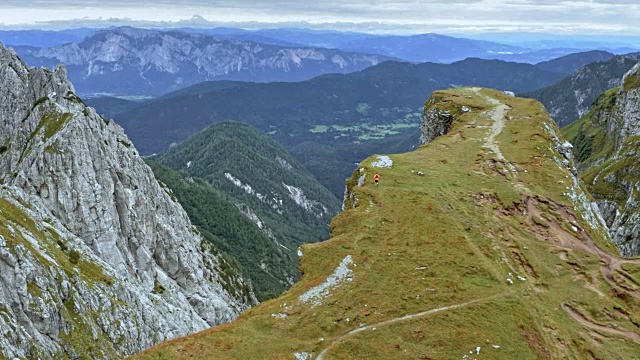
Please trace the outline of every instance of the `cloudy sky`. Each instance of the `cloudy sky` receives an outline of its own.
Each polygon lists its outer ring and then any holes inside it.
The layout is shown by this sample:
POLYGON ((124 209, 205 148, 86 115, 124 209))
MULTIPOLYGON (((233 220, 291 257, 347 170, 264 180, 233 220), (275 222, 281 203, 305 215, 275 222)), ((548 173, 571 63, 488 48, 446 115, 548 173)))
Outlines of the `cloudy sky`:
POLYGON ((625 34, 640 35, 640 0, 396 0, 383 1, 375 0, 275 0, 271 1, 257 0, 136 0, 0 0, 0 28, 57 28, 87 26, 103 26, 127 24, 145 26, 159 25, 164 26, 209 25, 250 27, 255 22, 273 24, 296 25, 305 22, 317 27, 374 32, 397 32, 413 33, 433 31, 444 33, 498 31, 519 31, 578 34, 625 34))

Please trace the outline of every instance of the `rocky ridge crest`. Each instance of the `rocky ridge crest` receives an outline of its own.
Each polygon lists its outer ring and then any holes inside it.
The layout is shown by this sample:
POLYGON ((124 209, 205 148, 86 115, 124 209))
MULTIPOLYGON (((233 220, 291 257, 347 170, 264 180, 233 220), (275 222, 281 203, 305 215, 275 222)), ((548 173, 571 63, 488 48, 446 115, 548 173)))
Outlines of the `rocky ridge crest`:
POLYGON ((30 68, 17 57, 14 51, 0 44, 0 181, 0 218, 0 331, 0 354, 10 358, 51 358, 85 356, 96 358, 117 358, 139 351, 161 341, 188 334, 232 319, 256 301, 249 286, 220 256, 216 250, 204 242, 171 192, 157 182, 121 128, 117 124, 103 119, 77 97, 73 85, 68 81, 65 67, 59 66, 53 71, 30 68))

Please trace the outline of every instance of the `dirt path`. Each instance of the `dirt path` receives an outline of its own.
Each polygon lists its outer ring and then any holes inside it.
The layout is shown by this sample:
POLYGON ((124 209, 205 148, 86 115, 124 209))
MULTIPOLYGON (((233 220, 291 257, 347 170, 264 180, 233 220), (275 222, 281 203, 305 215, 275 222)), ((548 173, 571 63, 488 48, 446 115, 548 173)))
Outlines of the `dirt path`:
MULTIPOLYGON (((565 230, 555 221, 550 221, 547 228, 551 237, 558 241, 553 245, 564 249, 576 251, 581 251, 597 255, 601 261, 600 271, 603 278, 612 288, 625 293, 632 297, 640 299, 640 291, 636 290, 640 284, 620 266, 624 264, 640 264, 640 258, 624 258, 609 253, 600 248, 584 230, 578 230, 578 234, 573 234, 565 230), (614 278, 616 275, 625 279, 634 289, 627 286, 614 278)), ((608 333, 624 336, 640 343, 640 334, 632 331, 598 324, 565 303, 562 308, 575 320, 586 327, 608 333)), ((527 198, 526 203, 529 223, 534 224, 533 217, 536 216, 541 217, 542 213, 537 207, 533 198, 527 198)), ((574 220, 573 216, 568 210, 560 208, 558 214, 571 224, 574 220)))
MULTIPOLYGON (((632 259, 626 259, 609 254, 601 249, 590 239, 579 238, 567 232, 557 224, 552 228, 561 242, 560 247, 591 252, 595 253, 601 257, 604 263, 602 269, 605 279, 612 284, 616 284, 612 277, 613 273, 620 269, 620 265, 624 263, 640 263, 640 258, 632 259)), ((480 93, 481 88, 471 88, 477 95, 482 97, 489 103, 496 106, 487 112, 493 124, 485 142, 484 147, 491 150, 499 161, 503 163, 510 172, 515 176, 516 169, 514 165, 505 158, 496 140, 505 127, 507 113, 511 108, 498 100, 480 93)), ((324 360, 324 356, 340 342, 364 331, 377 329, 377 328, 458 308, 489 300, 506 294, 497 294, 492 296, 459 304, 436 308, 417 313, 391 319, 357 328, 335 338, 321 351, 315 360, 324 360)), ((609 333, 624 336, 640 343, 640 334, 630 331, 617 329, 594 323, 568 305, 562 305, 563 309, 577 321, 587 327, 609 333)), ((533 205, 533 209, 529 209, 532 214, 536 214, 537 209, 533 205)), ((516 185, 526 191, 527 189, 516 181, 516 185)))
POLYGON ((488 103, 495 106, 489 113, 490 117, 493 122, 492 131, 485 142, 485 146, 495 153, 498 160, 508 164, 513 167, 505 158, 496 142, 496 137, 501 134, 504 128, 506 115, 511 108, 498 100, 480 93, 481 89, 479 88, 472 88, 470 89, 479 96, 484 98, 488 103))
POLYGON ((492 131, 488 137, 485 146, 495 153, 498 160, 507 164, 510 168, 510 170, 514 170, 513 166, 504 156, 496 142, 496 137, 502 133, 505 125, 505 118, 507 113, 511 108, 495 99, 485 96, 486 100, 493 105, 497 105, 490 111, 490 117, 493 122, 492 131))
POLYGON ((459 304, 436 308, 414 314, 407 315, 360 327, 350 331, 336 338, 328 345, 324 349, 317 357, 316 360, 323 360, 325 355, 329 351, 338 343, 354 335, 367 330, 373 330, 383 326, 389 325, 425 316, 436 313, 455 309, 490 300, 500 296, 505 296, 505 294, 496 294, 496 295, 459 304))
POLYGON ((594 330, 605 332, 626 337, 636 342, 640 342, 640 334, 632 331, 626 330, 622 330, 598 324, 593 322, 588 319, 583 315, 571 307, 567 305, 563 305, 563 309, 577 321, 583 325, 590 328, 594 330))

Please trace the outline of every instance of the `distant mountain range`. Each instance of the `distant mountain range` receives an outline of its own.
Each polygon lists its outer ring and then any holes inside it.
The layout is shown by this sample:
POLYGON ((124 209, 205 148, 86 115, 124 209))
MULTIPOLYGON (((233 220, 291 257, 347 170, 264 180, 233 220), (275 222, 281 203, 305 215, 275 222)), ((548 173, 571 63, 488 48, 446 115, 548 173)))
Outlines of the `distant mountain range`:
POLYGON ((49 47, 75 42, 80 42, 87 36, 97 31, 97 29, 81 28, 74 28, 76 29, 58 30, 37 30, 33 29, 29 30, 0 30, 0 41, 8 45, 13 46, 49 47))
POLYGON ((87 95, 103 93, 119 95, 159 95, 207 80, 232 80, 266 82, 273 81, 297 81, 304 80, 326 73, 346 73, 361 70, 391 58, 383 56, 307 47, 285 47, 238 40, 219 40, 211 36, 174 31, 167 32, 123 27, 110 30, 99 31, 78 43, 71 43, 48 48, 16 47, 16 51, 31 64, 50 67, 62 62, 67 65, 70 77, 80 94, 87 95))
MULTIPOLYGON (((124 97, 143 97, 158 96, 204 81, 226 80, 260 82, 285 81, 303 81, 326 73, 350 73, 393 59, 414 62, 452 63, 470 58, 494 59, 533 64, 550 61, 583 50, 567 47, 532 49, 487 41, 453 37, 437 34, 425 34, 409 36, 386 36, 358 33, 296 29, 269 29, 254 31, 230 28, 199 29, 189 28, 166 31, 121 27, 105 30, 79 29, 56 32, 20 31, 0 32, 0 40, 12 45, 21 57, 34 65, 52 68, 59 63, 65 63, 80 94, 89 97, 109 95, 124 97)), ((569 74, 570 68, 558 66, 554 70, 546 65, 543 69, 569 74)), ((598 51, 596 60, 606 60, 608 52, 598 51)), ((583 64, 570 58, 566 64, 583 64)), ((596 52, 586 56, 586 60, 594 59, 596 52)))
POLYGON ((104 114, 111 114, 126 130, 142 154, 163 152, 171 144, 180 142, 211 124, 229 119, 246 122, 269 134, 283 144, 307 166, 315 176, 337 196, 342 196, 344 180, 351 173, 354 164, 372 153, 410 150, 415 145, 424 102, 434 90, 466 85, 483 86, 521 92, 552 84, 561 79, 564 75, 540 69, 533 65, 512 63, 494 60, 470 59, 451 64, 387 62, 356 73, 325 75, 299 83, 248 83, 227 81, 202 83, 145 103, 129 103, 122 112, 114 114, 111 106, 123 106, 122 101, 114 99, 94 99, 87 102, 104 114))
POLYGON ((607 61, 595 62, 582 67, 574 73, 553 85, 529 92, 524 92, 519 96, 534 98, 543 103, 551 115, 561 127, 569 125, 587 113, 588 109, 600 94, 609 89, 620 86, 620 80, 626 72, 630 70, 640 59, 640 53, 616 56, 607 61))
POLYGON ((615 56, 615 54, 604 51, 593 50, 593 51, 582 52, 570 54, 562 57, 536 64, 537 67, 545 70, 567 74, 571 74, 583 66, 596 62, 609 60, 615 56))
POLYGON ((470 57, 493 58, 502 54, 510 54, 526 51, 518 47, 484 41, 458 38, 436 34, 424 34, 412 36, 384 36, 364 38, 358 38, 336 44, 338 48, 361 52, 384 55, 414 62, 435 62, 450 63, 470 57))
MULTIPOLYGON (((449 63, 472 57, 529 63, 533 64, 550 60, 570 54, 590 50, 598 50, 621 54, 636 51, 630 44, 622 42, 590 41, 571 41, 571 37, 562 41, 538 43, 539 42, 516 41, 504 42, 512 39, 507 37, 485 35, 468 38, 429 33, 409 36, 399 36, 377 35, 363 33, 302 29, 266 29, 254 31, 230 28, 200 29, 185 28, 184 31, 209 34, 227 39, 250 40, 278 45, 282 43, 340 49, 346 51, 357 51, 384 55, 414 62, 434 62, 449 63)), ((525 39, 539 38, 529 33, 525 39)))

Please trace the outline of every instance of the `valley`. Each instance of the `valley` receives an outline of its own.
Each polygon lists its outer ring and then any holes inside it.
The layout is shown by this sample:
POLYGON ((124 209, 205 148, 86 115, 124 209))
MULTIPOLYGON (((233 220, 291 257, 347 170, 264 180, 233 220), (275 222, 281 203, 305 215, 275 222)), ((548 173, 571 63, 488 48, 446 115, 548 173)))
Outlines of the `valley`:
POLYGON ((178 143, 213 123, 226 120, 235 120, 250 124, 284 145, 321 183, 332 191, 336 197, 341 198, 344 190, 344 182, 358 162, 376 152, 402 152, 412 150, 417 144, 418 132, 417 127, 422 117, 422 105, 434 90, 462 85, 491 87, 511 91, 525 91, 550 84, 562 78, 562 74, 539 69, 535 65, 511 63, 494 60, 469 59, 452 64, 416 63, 388 62, 349 74, 324 75, 307 81, 292 83, 205 82, 144 103, 129 103, 119 112, 113 111, 122 101, 94 99, 87 102, 103 114, 110 114, 127 132, 143 155, 163 152, 173 143, 178 143))

